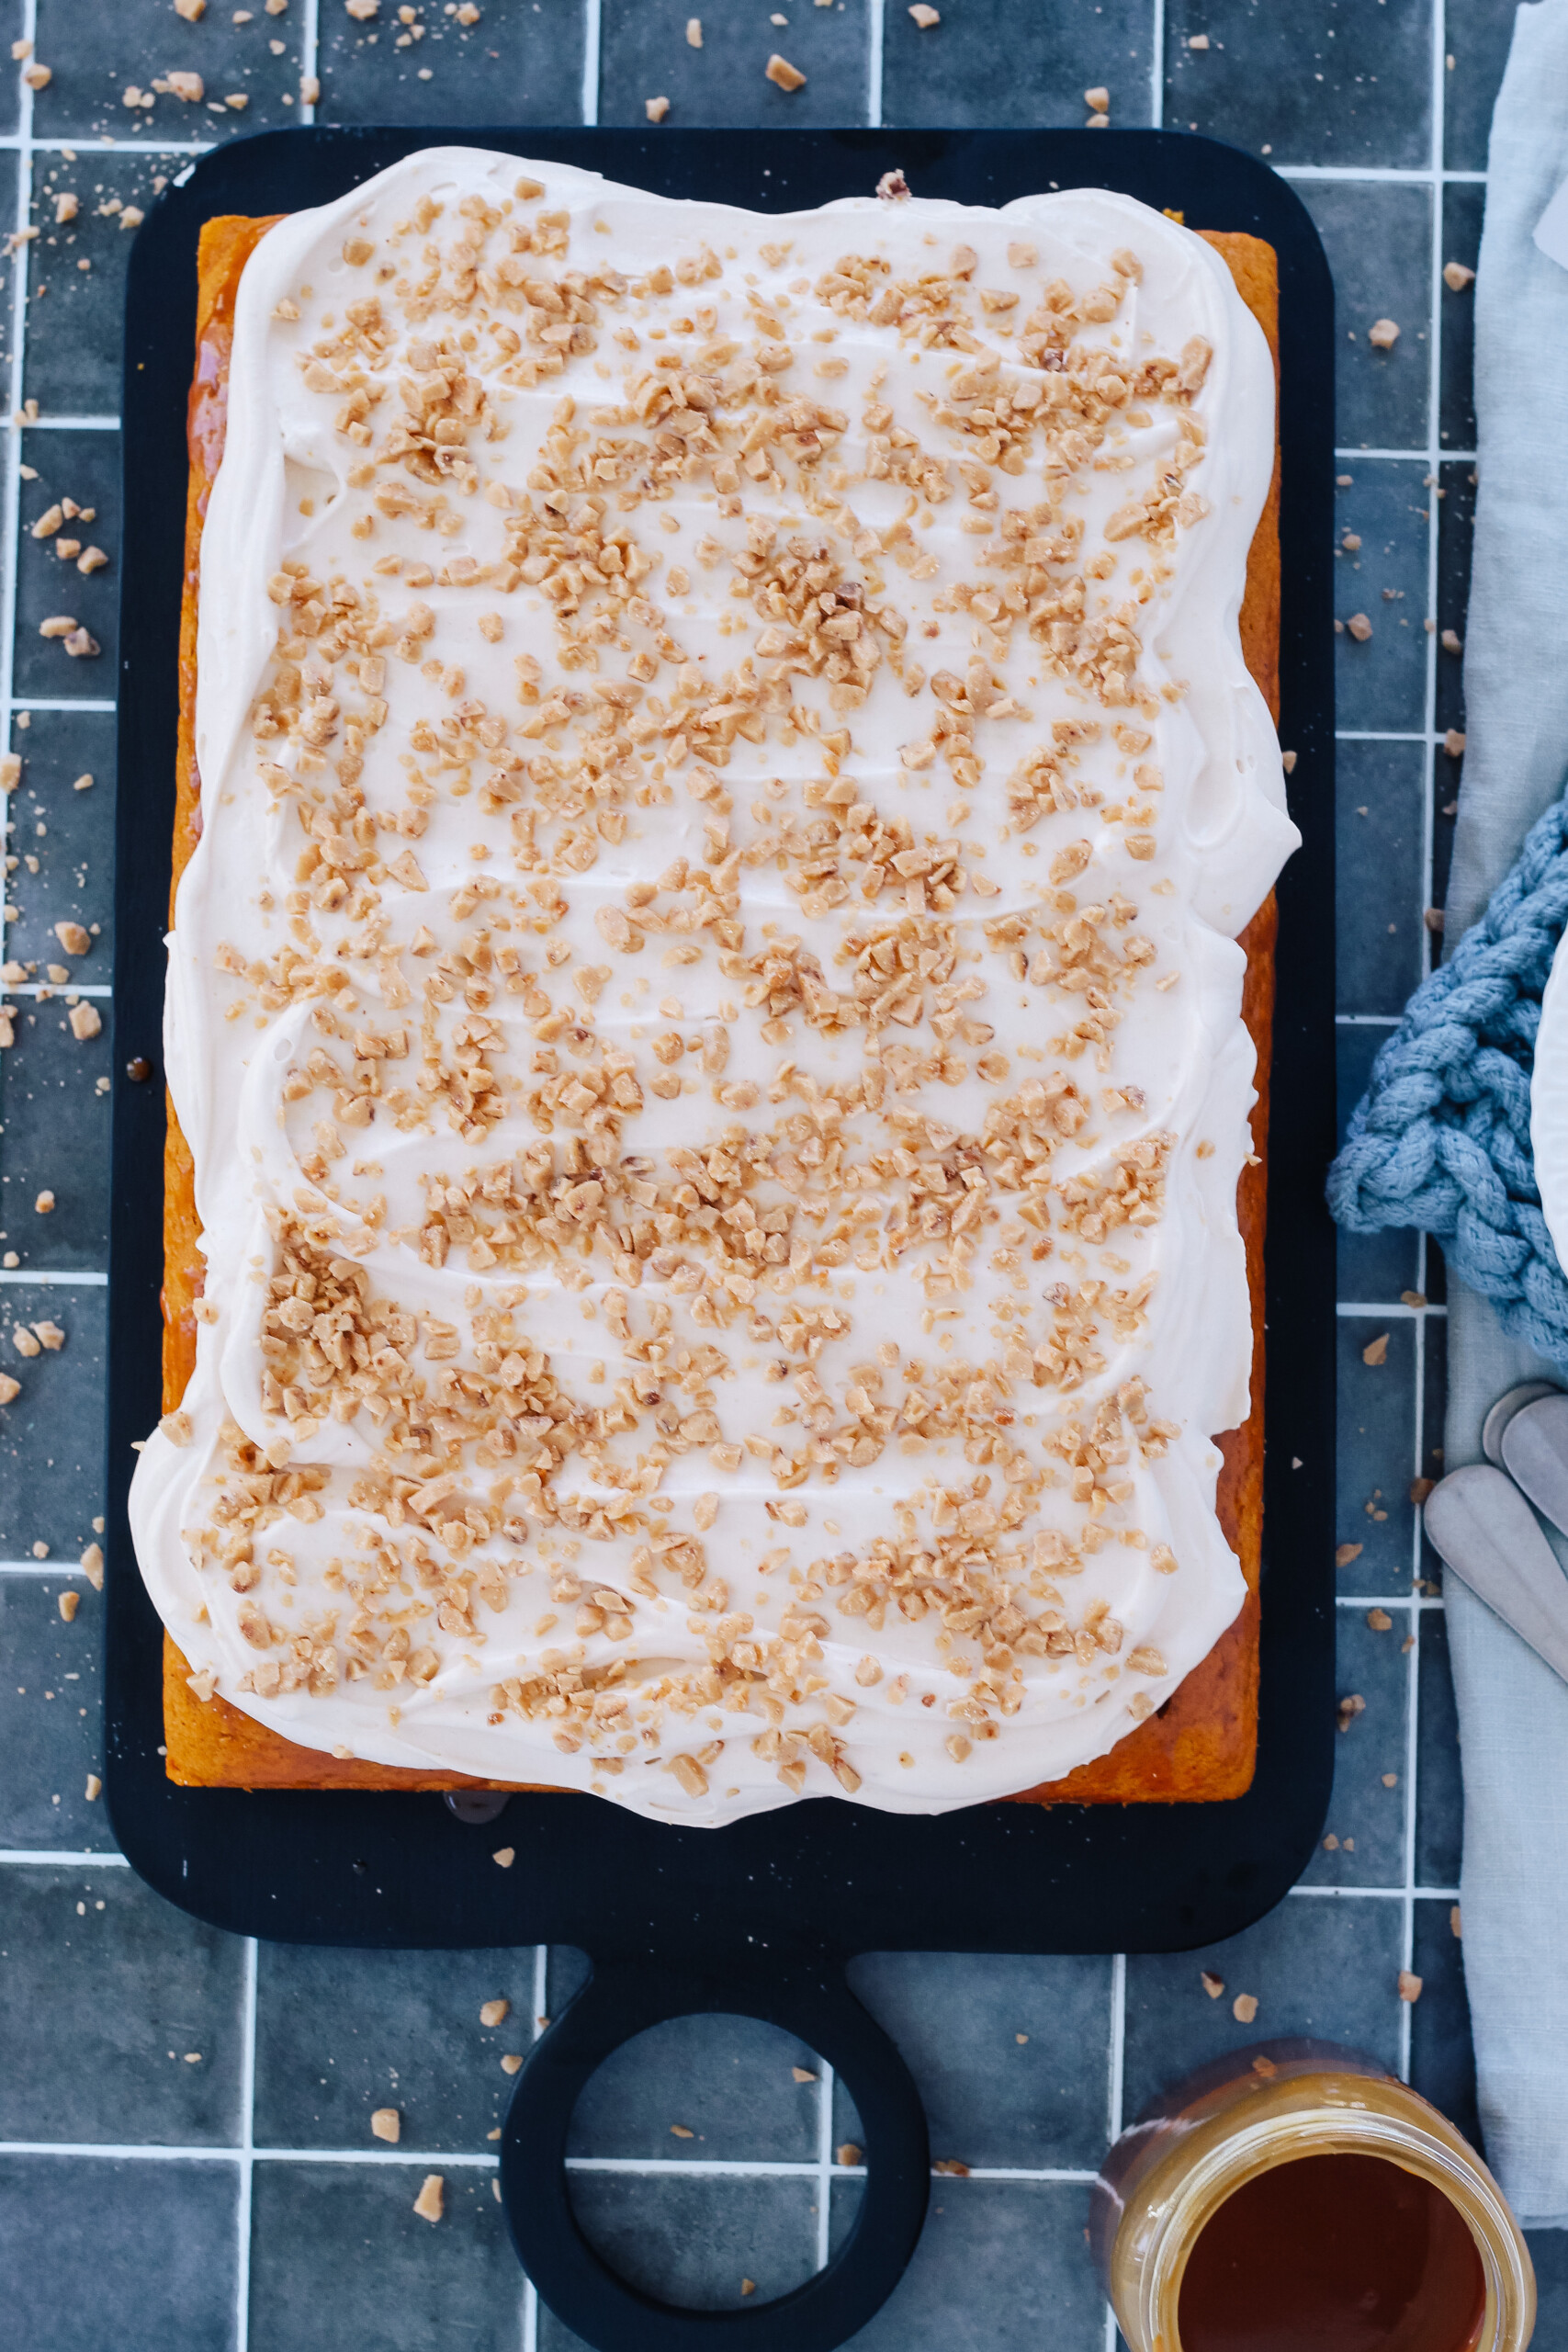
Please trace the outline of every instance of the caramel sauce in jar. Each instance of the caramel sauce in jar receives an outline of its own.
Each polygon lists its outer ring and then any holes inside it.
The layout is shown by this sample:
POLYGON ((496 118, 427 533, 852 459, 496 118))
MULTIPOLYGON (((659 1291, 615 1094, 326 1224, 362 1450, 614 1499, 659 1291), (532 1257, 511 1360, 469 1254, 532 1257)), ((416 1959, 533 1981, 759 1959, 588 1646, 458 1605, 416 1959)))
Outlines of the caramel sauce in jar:
POLYGON ((1535 2284, 1527 2247, 1505 2199, 1479 2155, 1438 2110, 1366 2054, 1313 2041, 1275 2041, 1249 2047, 1173 2085, 1115 2144, 1091 2197, 1090 2245, 1131 2352, 1524 2352, 1535 2325, 1535 2284))

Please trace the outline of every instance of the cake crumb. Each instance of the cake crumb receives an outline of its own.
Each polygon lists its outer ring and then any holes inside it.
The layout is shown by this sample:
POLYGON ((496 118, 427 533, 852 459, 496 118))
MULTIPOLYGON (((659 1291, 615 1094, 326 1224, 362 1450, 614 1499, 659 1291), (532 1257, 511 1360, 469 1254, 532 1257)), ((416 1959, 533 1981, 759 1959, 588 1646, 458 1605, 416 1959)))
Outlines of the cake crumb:
POLYGON ((378 2140, 393 2144, 399 2143, 400 2137, 400 2113, 396 2108, 383 2107, 373 2111, 370 2117, 370 2131, 378 2140))
POLYGON ((60 1617, 68 1624, 75 1619, 80 1604, 80 1594, 74 1588, 67 1588, 59 1594, 57 1603, 60 1617))
POLYGON ((443 2216, 444 2205, 444 2177, 434 2172, 426 2176, 412 2210, 422 2218, 434 2224, 439 2222, 443 2216))
POLYGON ((1366 1622, 1371 1629, 1377 1632, 1385 1632, 1392 1629, 1393 1620, 1382 1607, 1374 1607, 1367 1612, 1366 1622))
POLYGON ((908 6, 908 13, 920 30, 929 29, 941 22, 940 11, 926 0, 915 0, 915 5, 908 6))
POLYGON ((1363 643, 1370 640, 1373 633, 1371 622, 1364 613, 1358 612, 1349 616, 1344 626, 1356 641, 1363 643))
POLYGON ((489 2030, 500 2025, 510 2013, 511 2006, 509 1999, 502 1997, 486 2001, 481 2006, 479 2013, 481 2025, 489 2030))
POLYGON ((1233 2015, 1237 2021, 1245 2025, 1250 2025, 1257 2018, 1259 2005, 1258 1997, 1249 1994, 1244 1993, 1236 1996, 1232 2005, 1233 2015))
POLYGON ((1445 284, 1450 291, 1457 293, 1464 291, 1474 282, 1475 271, 1463 264, 1452 259, 1444 266, 1442 274, 1445 284))
POLYGON ((696 50, 701 50, 704 45, 703 27, 701 17, 693 17, 687 19, 685 29, 685 38, 687 45, 696 50))
POLYGON ((1403 1969, 1398 1973, 1397 1984, 1398 1996, 1402 2001, 1413 2006, 1420 1998, 1425 1983, 1421 1976, 1408 1970, 1403 1969))
POLYGON ((1379 318, 1368 331, 1368 340, 1376 348, 1383 350, 1392 349, 1399 338, 1401 331, 1398 323, 1388 318, 1379 318))
POLYGON ((515 1849, 509 1846, 493 1851, 492 1860, 502 1869, 511 1869, 515 1858, 515 1849))
POLYGON ((1215 1973, 1204 1969, 1201 1973, 1201 1984, 1211 2000, 1216 2000, 1222 1996, 1225 1990, 1224 1981, 1215 1973))
POLYGON ((508 2052, 502 2055, 500 2062, 502 2069, 507 2075, 515 2075, 521 2069, 525 2062, 523 2053, 508 2052))
POLYGON ((1390 1333, 1384 1332, 1378 1335, 1361 1350, 1362 1363, 1372 1368, 1381 1367, 1387 1362, 1390 1333))
POLYGON ((90 1803, 96 1801, 101 1792, 102 1783, 100 1777, 95 1773, 89 1773, 86 1777, 85 1791, 85 1801, 90 1803))
POLYGON ((770 57, 764 70, 766 77, 784 92, 792 93, 804 86, 807 77, 780 54, 774 51, 770 57))
POLYGON ((835 2152, 835 2161, 838 2165, 844 2168, 853 2168, 861 2164, 863 2151, 859 2144, 847 2141, 839 2145, 835 2152))
POLYGON ((648 120, 656 124, 663 121, 670 110, 671 102, 668 96, 660 95, 645 100, 645 111, 648 120))

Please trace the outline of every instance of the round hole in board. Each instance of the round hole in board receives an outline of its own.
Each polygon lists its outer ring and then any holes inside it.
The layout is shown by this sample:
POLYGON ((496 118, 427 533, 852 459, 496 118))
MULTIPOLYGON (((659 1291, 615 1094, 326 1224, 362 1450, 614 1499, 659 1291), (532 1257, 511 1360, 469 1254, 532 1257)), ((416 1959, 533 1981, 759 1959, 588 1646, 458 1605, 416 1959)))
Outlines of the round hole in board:
POLYGON ((841 2086, 832 2085, 823 2061, 795 2036, 756 2018, 729 2012, 671 2018, 621 2043, 591 2077, 576 2105, 569 2132, 569 2155, 589 2161, 568 2172, 568 2193, 579 2227, 603 2260, 626 2282, 676 2308, 714 2311, 750 2308, 788 2293, 816 2274, 852 2221, 864 2185, 860 2177, 828 2177, 840 2154, 857 2160, 862 2128, 841 2086), (691 2173, 596 2172, 595 2157, 690 2164, 691 2173), (785 2163, 813 2168, 786 2176, 708 2171, 708 2165, 785 2163))

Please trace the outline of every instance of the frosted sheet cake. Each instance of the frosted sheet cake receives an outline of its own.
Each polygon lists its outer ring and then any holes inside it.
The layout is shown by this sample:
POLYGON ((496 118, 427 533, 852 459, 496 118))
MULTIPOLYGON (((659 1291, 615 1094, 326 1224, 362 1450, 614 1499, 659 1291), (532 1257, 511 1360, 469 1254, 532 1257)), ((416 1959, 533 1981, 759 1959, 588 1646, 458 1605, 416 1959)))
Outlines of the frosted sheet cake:
POLYGON ((666 202, 573 170, 455 149, 416 155, 340 203, 271 228, 237 286, 224 453, 204 526, 196 713, 201 816, 171 940, 167 1066, 205 1256, 194 1377, 144 1452, 132 1497, 140 1560, 188 1669, 190 1700, 355 1763, 592 1789, 656 1817, 716 1823, 816 1792, 931 1812, 1061 1779, 1149 1718, 1234 1621, 1247 1587, 1214 1511, 1217 1431, 1247 1419, 1253 1318, 1235 1203, 1253 1091, 1238 932, 1293 844, 1267 708, 1243 662, 1236 607, 1274 454, 1270 355, 1222 260, 1197 237, 1122 197, 1081 191, 987 210, 871 198, 784 218, 666 202))

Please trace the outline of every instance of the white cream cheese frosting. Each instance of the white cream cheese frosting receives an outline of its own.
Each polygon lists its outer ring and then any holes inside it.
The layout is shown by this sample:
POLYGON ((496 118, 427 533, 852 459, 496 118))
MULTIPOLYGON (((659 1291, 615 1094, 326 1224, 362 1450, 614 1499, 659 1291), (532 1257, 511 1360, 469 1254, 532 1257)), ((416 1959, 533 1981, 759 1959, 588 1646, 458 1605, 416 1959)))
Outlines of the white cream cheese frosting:
POLYGON ((1273 460, 1272 363, 1224 264, 1196 235, 1119 194, 1072 190, 990 209, 866 198, 779 218, 661 199, 564 166, 437 148, 267 233, 239 287, 225 448, 202 543, 197 725, 203 821, 169 940, 167 1079, 193 1158, 206 1269, 195 1376, 141 1454, 130 1504, 142 1574, 195 1680, 297 1743, 378 1761, 591 1791, 654 1818, 714 1826, 809 1794, 931 1813, 1032 1787, 1105 1751, 1171 1692, 1236 1614, 1245 1585, 1215 1517, 1216 1432, 1246 1416, 1252 1333, 1235 1198, 1254 1091, 1236 935, 1293 846, 1273 731, 1237 639, 1245 562, 1273 460))

